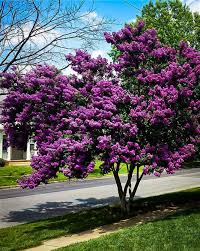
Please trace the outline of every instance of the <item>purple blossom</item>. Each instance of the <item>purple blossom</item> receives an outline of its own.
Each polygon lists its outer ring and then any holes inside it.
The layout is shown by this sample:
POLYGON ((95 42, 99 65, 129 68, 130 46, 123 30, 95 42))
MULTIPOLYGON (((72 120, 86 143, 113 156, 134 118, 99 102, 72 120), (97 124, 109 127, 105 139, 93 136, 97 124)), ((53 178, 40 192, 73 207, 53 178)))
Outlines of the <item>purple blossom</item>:
POLYGON ((109 62, 103 57, 93 58, 87 52, 80 50, 66 56, 76 74, 68 76, 61 74, 55 67, 47 65, 38 65, 32 70, 23 75, 16 72, 1 73, 1 87, 8 89, 9 95, 5 98, 2 118, 9 145, 24 148, 29 137, 33 137, 37 144, 38 155, 32 158, 31 166, 34 170, 33 175, 20 179, 19 184, 24 188, 34 188, 42 182, 46 183, 51 178, 56 177, 57 172, 62 172, 67 178, 84 178, 93 171, 96 158, 103 162, 100 167, 102 174, 112 171, 116 164, 123 163, 143 166, 143 173, 159 176, 165 171, 170 174, 174 173, 195 152, 195 148, 199 140, 199 117, 200 105, 198 88, 200 69, 200 52, 194 50, 185 43, 181 43, 178 52, 170 47, 162 47, 154 29, 143 31, 144 22, 140 21, 135 28, 129 25, 117 32, 110 34, 105 32, 105 39, 119 50, 120 54, 116 62, 109 62))

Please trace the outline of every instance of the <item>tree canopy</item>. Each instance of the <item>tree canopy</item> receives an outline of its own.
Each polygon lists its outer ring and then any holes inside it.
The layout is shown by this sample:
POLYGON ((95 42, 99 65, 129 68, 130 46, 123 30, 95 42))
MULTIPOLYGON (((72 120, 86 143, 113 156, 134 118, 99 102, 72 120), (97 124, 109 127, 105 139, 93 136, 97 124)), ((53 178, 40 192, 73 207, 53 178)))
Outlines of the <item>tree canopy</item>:
MULTIPOLYGON (((145 29, 156 29, 158 37, 160 41, 163 45, 167 45, 178 49, 181 41, 189 42, 190 46, 200 51, 200 14, 197 12, 193 13, 187 5, 180 0, 156 0, 155 2, 151 1, 142 8, 141 14, 137 16, 136 21, 130 24, 134 26, 140 20, 145 20, 145 29)), ((109 54, 114 60, 118 57, 120 52, 113 46, 111 51, 109 54)))
POLYGON ((144 20, 146 24, 146 28, 156 28, 157 32, 160 42, 164 45, 168 45, 173 47, 178 48, 180 42, 183 41, 188 42, 194 49, 200 50, 200 14, 197 12, 193 13, 186 4, 183 4, 181 0, 156 0, 155 4, 151 1, 146 5, 142 8, 141 15, 137 16, 137 20, 144 20))
POLYGON ((10 144, 23 148, 28 138, 32 136, 37 143, 38 155, 33 157, 31 165, 35 171, 30 177, 25 177, 18 182, 24 188, 34 188, 42 182, 46 183, 50 178, 55 177, 58 172, 62 172, 67 177, 85 178, 94 169, 95 159, 103 161, 100 167, 102 173, 113 172, 118 188, 119 194, 123 209, 127 210, 126 194, 129 190, 129 203, 134 196, 140 181, 144 175, 149 174, 160 176, 164 171, 171 174, 181 167, 185 160, 195 152, 195 145, 199 139, 200 99, 200 53, 182 42, 178 50, 168 46, 162 46, 159 40, 155 29, 145 29, 144 21, 139 21, 135 28, 128 24, 119 31, 111 34, 105 33, 106 41, 116 47, 121 52, 116 62, 109 62, 103 57, 93 58, 85 51, 77 50, 75 55, 71 54, 66 56, 76 74, 68 76, 62 75, 54 66, 44 65, 39 65, 24 75, 18 73, 17 71, 1 74, 1 86, 8 89, 9 93, 4 102, 3 121, 10 144), (119 171, 122 163, 127 165, 127 181, 123 189, 119 177, 119 171), (137 174, 135 188, 131 188, 132 175, 136 168, 137 174), (139 166, 143 166, 143 171, 140 176, 139 172, 139 166))

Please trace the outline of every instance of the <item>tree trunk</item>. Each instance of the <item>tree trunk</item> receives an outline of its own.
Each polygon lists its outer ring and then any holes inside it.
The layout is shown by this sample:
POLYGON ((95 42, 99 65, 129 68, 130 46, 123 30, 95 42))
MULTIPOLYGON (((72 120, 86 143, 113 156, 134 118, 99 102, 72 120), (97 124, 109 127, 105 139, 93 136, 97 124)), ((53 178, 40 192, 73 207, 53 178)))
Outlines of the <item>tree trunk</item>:
POLYGON ((126 199, 126 196, 123 195, 120 199, 120 204, 122 212, 124 216, 127 216, 129 213, 128 203, 126 199))
POLYGON ((133 173, 135 166, 131 165, 130 168, 130 170, 128 172, 128 176, 124 189, 123 188, 121 184, 121 181, 119 177, 119 170, 120 162, 115 169, 113 166, 113 172, 116 183, 117 184, 118 192, 120 200, 120 204, 122 212, 125 215, 123 216, 128 216, 130 213, 131 205, 133 201, 135 195, 140 182, 143 176, 143 172, 139 177, 139 167, 137 166, 136 182, 134 187, 132 192, 131 189, 131 182, 133 173), (129 186, 129 199, 126 198, 128 188, 129 186))
POLYGON ((143 171, 141 175, 139 175, 139 166, 137 166, 137 167, 136 182, 133 190, 130 195, 129 200, 130 205, 132 203, 134 198, 139 185, 142 178, 144 174, 143 171))
POLYGON ((115 180, 117 185, 119 197, 120 199, 120 203, 123 214, 127 215, 127 206, 126 195, 123 190, 121 183, 121 181, 119 177, 119 168, 120 164, 118 164, 116 170, 113 168, 113 172, 115 180))

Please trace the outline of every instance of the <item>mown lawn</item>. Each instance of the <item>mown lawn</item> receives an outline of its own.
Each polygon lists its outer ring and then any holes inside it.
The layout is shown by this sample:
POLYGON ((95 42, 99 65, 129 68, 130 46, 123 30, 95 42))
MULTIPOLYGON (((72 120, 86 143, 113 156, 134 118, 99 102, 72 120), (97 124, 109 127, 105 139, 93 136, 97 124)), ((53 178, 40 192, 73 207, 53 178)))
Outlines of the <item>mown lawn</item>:
POLYGON ((193 251, 200 251, 200 209, 191 209, 180 213, 180 212, 161 220, 146 223, 146 224, 139 225, 123 229, 116 233, 111 234, 92 240, 86 242, 82 242, 78 244, 71 245, 65 248, 57 249, 59 251, 127 251, 193 251))
POLYGON ((30 170, 32 170, 30 166, 7 166, 3 167, 0 167, 0 186, 10 186, 15 185, 17 184, 16 180, 25 175, 29 175, 32 171, 30 170))
MULTIPOLYGON (((0 167, 0 187, 7 186, 12 186, 17 185, 17 179, 20 179, 22 176, 31 174, 32 172, 32 170, 30 166, 6 166, 4 167, 0 167)), ((104 175, 101 174, 99 167, 101 163, 100 161, 96 161, 95 169, 94 170, 87 178, 100 178, 100 177, 112 175, 112 173, 111 173, 104 175)), ((66 181, 67 179, 62 173, 58 173, 58 177, 50 180, 50 182, 59 181, 66 181)), ((124 174, 127 172, 125 164, 122 164, 119 174, 124 174)), ((142 172, 142 168, 141 166, 141 170, 142 172)))
MULTIPOLYGON (((107 206, 69 214, 49 219, 2 229, 0 229, 0 250, 5 251, 18 250, 22 250, 26 248, 39 245, 45 240, 65 235, 68 235, 101 226, 105 224, 113 223, 125 218, 121 213, 119 206, 107 206)), ((169 242, 179 243, 181 248, 185 245, 188 247, 187 241, 190 241, 192 247, 196 245, 196 250, 200 250, 199 240, 195 240, 200 238, 199 234, 200 224, 200 218, 199 209, 194 207, 190 210, 179 215, 174 215, 169 219, 150 223, 124 230, 126 232, 120 232, 118 237, 116 236, 104 237, 107 244, 100 244, 102 239, 96 240, 97 244, 89 243, 83 243, 84 250, 97 250, 95 249, 89 249, 95 246, 99 248, 103 247, 105 249, 96 249, 99 250, 111 250, 116 246, 120 250, 143 250, 144 246, 150 248, 144 250, 151 250, 156 251, 161 249, 151 249, 151 245, 158 245, 154 243, 162 243, 161 248, 165 241, 167 245, 173 245, 169 242), (131 244, 125 242, 127 238, 132 240, 131 244), (130 249, 132 245, 136 245, 136 247, 141 249, 130 249), (110 244, 109 249, 107 249, 108 245, 108 241, 110 244), (179 238, 175 242, 175 238, 179 238), (184 241, 183 236, 186 236, 184 241), (168 223, 169 221, 169 227, 167 227, 168 223)), ((133 217, 139 213, 148 212, 163 207, 171 205, 181 207, 186 202, 195 204, 200 201, 200 186, 199 188, 191 189, 179 192, 142 199, 136 200, 132 209, 131 217, 133 217)), ((167 249, 171 251, 188 250, 188 249, 167 249)), ((73 246, 74 250, 83 250, 73 246)))

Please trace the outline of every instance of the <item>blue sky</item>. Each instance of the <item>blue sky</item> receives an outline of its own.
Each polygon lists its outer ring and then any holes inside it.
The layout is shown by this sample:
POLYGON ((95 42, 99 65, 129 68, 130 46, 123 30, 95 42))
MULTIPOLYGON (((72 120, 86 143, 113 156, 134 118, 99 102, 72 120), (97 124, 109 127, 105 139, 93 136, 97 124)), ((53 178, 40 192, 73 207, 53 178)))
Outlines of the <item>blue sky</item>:
MULTIPOLYGON (((124 23, 129 22, 135 19, 137 15, 140 15, 140 11, 144 5, 145 5, 151 0, 96 0, 85 0, 85 8, 88 8, 93 2, 94 6, 95 12, 99 17, 103 17, 111 18, 115 19, 116 24, 112 25, 111 29, 112 31, 116 31, 123 27, 124 23)), ((110 50, 110 45, 105 43, 106 42, 103 42, 96 46, 98 47, 92 52, 93 57, 94 56, 98 56, 99 53, 103 56, 108 57, 107 54, 110 50)), ((183 3, 189 6, 192 11, 199 11, 200 13, 200 0, 182 0, 183 3)), ((155 0, 152 1, 155 2, 155 0)))
MULTIPOLYGON (((111 27, 110 31, 117 31, 121 29, 125 24, 135 20, 137 15, 140 15, 143 7, 148 4, 150 0, 67 0, 62 0, 63 8, 64 6, 68 7, 74 3, 78 4, 82 1, 84 2, 80 12, 84 13, 88 13, 92 6, 92 11, 86 16, 85 20, 88 21, 93 22, 94 20, 99 21, 97 20, 104 17, 106 18, 115 20, 111 27)), ((108 53, 109 53, 111 49, 111 45, 107 43, 104 38, 102 33, 102 42, 96 42, 95 47, 93 48, 88 48, 88 52, 93 56, 91 57, 96 57, 100 55, 109 59, 108 53)), ((181 0, 182 2, 190 7, 191 11, 200 11, 200 0, 181 0)), ((73 43, 75 48, 81 48, 81 41, 76 39, 72 42, 71 40, 66 42, 69 46, 73 43)), ((71 69, 69 66, 66 70, 66 73, 71 73, 71 69)), ((48 3, 48 0, 44 0, 44 2, 48 3)), ((70 52, 71 51, 66 51, 66 54, 70 52)), ((64 62, 60 62, 61 66, 64 62)), ((157 0, 151 0, 154 2, 157 0)))
MULTIPOLYGON (((67 8, 68 10, 79 7, 76 16, 77 20, 63 27, 56 27, 52 29, 42 28, 42 32, 38 32, 38 34, 34 35, 26 46, 32 48, 36 47, 41 48, 45 46, 49 42, 54 41, 55 37, 61 36, 66 34, 66 30, 70 34, 72 28, 75 35, 75 37, 69 35, 66 40, 60 40, 59 47, 52 48, 52 52, 61 53, 63 57, 56 57, 52 59, 52 63, 56 65, 59 68, 63 68, 63 64, 66 64, 65 55, 85 45, 81 35, 80 37, 79 32, 82 27, 90 27, 90 29, 94 29, 101 22, 103 17, 114 20, 110 26, 110 31, 117 31, 123 27, 125 23, 129 23, 135 20, 137 15, 140 15, 142 9, 150 0, 61 0, 62 9, 67 8), (79 5, 83 2, 82 6, 79 5), (74 7, 73 4, 77 4, 74 7)), ((13 31, 12 37, 6 45, 10 48, 18 43, 24 36, 28 36, 33 26, 32 14, 29 18, 20 28, 16 27, 13 31)), ((94 57, 100 55, 109 59, 108 52, 110 52, 111 48, 110 44, 106 43, 102 31, 102 42, 95 41, 95 47, 92 47, 89 42, 89 47, 88 52, 94 57)), ((200 11, 200 0, 181 0, 182 2, 190 7, 191 11, 200 11)), ((38 0, 38 4, 45 8, 49 6, 50 0, 38 0)), ((26 9, 23 10, 23 5, 20 9, 22 12, 21 16, 26 15, 26 9)), ((4 20, 5 25, 10 22, 9 15, 5 21, 4 20)), ((53 0, 56 7, 59 0, 53 0)), ((44 28, 42 21, 38 25, 44 28)), ((55 10, 50 9, 50 15, 53 11, 55 10)), ((33 12, 33 16, 35 16, 35 12, 33 12)), ((152 0, 154 2, 157 0, 152 0)))
MULTIPOLYGON (((142 0, 138 1, 128 0, 96 0, 92 1, 90 0, 86 0, 85 3, 85 9, 89 8, 93 2, 93 4, 95 13, 100 17, 106 17, 115 20, 115 24, 112 25, 111 28, 112 31, 116 31, 123 27, 123 26, 126 22, 130 22, 136 18, 136 15, 139 15, 141 10, 143 6, 149 2, 149 0, 142 0)), ((107 53, 110 49, 110 45, 105 42, 101 42, 103 43, 98 44, 96 49, 92 52, 93 56, 97 56, 99 54, 103 55, 101 56, 106 56, 107 53)))
MULTIPOLYGON (((133 19, 138 15, 140 14, 140 11, 144 5, 145 5, 151 0, 99 0, 85 0, 85 4, 86 8, 90 6, 93 3, 97 14, 101 16, 105 16, 109 18, 112 18, 117 19, 115 20, 119 22, 119 27, 121 27, 124 23, 133 19)), ((182 0, 183 3, 189 6, 192 11, 199 11, 200 13, 200 0, 182 0)), ((113 26, 113 30, 117 28, 117 26, 113 26)), ((155 2, 155 0, 151 1, 155 2)))
MULTIPOLYGON (((137 1, 127 0, 94 0, 94 8, 95 8, 98 15, 104 16, 110 18, 114 18, 119 25, 120 26, 121 26, 126 22, 131 20, 135 18, 137 14, 141 12, 137 9, 142 9, 142 7, 150 1, 146 0, 137 1)), ((88 0, 86 0, 86 5, 90 5, 92 1, 88 0)))

